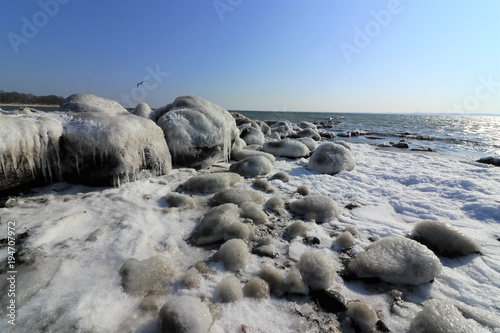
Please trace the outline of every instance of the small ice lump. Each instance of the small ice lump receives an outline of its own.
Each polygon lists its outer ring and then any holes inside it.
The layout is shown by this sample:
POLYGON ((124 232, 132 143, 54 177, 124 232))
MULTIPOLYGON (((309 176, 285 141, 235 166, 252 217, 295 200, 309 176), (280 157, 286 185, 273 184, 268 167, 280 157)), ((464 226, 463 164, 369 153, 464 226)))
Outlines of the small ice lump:
POLYGON ((329 288, 335 280, 335 265, 333 259, 320 250, 308 250, 302 254, 297 264, 299 270, 303 279, 304 283, 314 290, 324 290, 329 288))
POLYGON ((180 296, 167 301, 159 311, 158 326, 157 333, 206 333, 210 330, 213 320, 212 316, 206 304, 202 303, 200 299, 189 296, 180 296))
POLYGON ((320 195, 310 195, 298 200, 294 201, 290 203, 290 209, 295 213, 299 215, 304 215, 306 220, 313 220, 319 224, 331 221, 337 217, 339 213, 336 203, 330 198, 326 196, 320 195))
POLYGON ((355 166, 355 162, 353 157, 351 151, 342 145, 331 142, 325 142, 320 145, 313 153, 306 168, 311 171, 316 171, 325 174, 335 174, 345 170, 349 171, 353 170, 355 166))

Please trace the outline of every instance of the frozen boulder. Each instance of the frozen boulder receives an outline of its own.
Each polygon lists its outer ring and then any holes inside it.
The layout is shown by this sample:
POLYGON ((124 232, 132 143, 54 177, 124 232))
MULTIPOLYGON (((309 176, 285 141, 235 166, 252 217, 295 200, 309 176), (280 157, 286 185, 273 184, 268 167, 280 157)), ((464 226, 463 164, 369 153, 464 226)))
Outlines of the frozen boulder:
POLYGON ((316 141, 319 141, 321 138, 320 134, 315 130, 311 128, 307 128, 300 131, 293 135, 294 138, 310 138, 316 141))
POLYGON ((220 301, 224 303, 228 303, 235 302, 243 298, 243 291, 241 286, 239 280, 232 276, 227 276, 218 283, 216 287, 216 293, 217 297, 220 301))
POLYGON ((299 215, 304 215, 305 219, 309 221, 313 220, 319 224, 331 221, 337 217, 339 213, 336 203, 330 198, 326 196, 320 195, 310 195, 301 199, 291 202, 289 206, 291 211, 299 215))
POLYGON ((233 224, 239 222, 239 209, 237 205, 231 203, 227 203, 210 209, 202 218, 199 224, 194 229, 191 235, 193 242, 198 245, 203 245, 224 240, 224 234, 229 227, 233 224))
POLYGON ((157 333, 208 333, 213 322, 213 318, 207 305, 197 298, 189 296, 180 296, 168 300, 162 307, 159 312, 157 333))
POLYGON ((213 173, 194 176, 187 180, 183 187, 188 190, 193 192, 202 193, 215 193, 224 190, 228 189, 237 183, 241 181, 240 175, 233 173, 213 173))
POLYGON ((183 96, 177 98, 160 112, 166 112, 159 118, 157 123, 162 129, 173 159, 173 163, 181 166, 197 168, 207 168, 220 161, 228 161, 232 144, 240 135, 234 119, 227 110, 202 98, 194 96, 183 96))
POLYGON ((294 139, 297 141, 302 143, 306 145, 311 152, 314 152, 317 148, 319 146, 318 142, 309 137, 302 137, 304 138, 300 138, 294 139))
POLYGON ((317 126, 314 124, 310 122, 304 121, 302 121, 299 123, 299 127, 303 129, 310 129, 317 130, 317 126))
POLYGON ((238 239, 231 239, 222 244, 218 252, 214 256, 214 260, 222 262, 225 268, 230 271, 237 271, 244 268, 248 264, 250 260, 250 253, 247 245, 244 240, 238 239))
POLYGON ((240 207, 240 217, 245 219, 249 219, 255 224, 263 224, 267 222, 268 221, 267 214, 262 210, 261 206, 253 202, 244 202, 240 207))
POLYGON ((64 131, 61 146, 61 156, 64 179, 74 182, 95 185, 119 184, 120 182, 136 180, 142 170, 148 170, 155 175, 162 175, 168 173, 171 169, 171 157, 161 129, 152 122, 144 118, 127 113, 111 116, 105 113, 91 112, 66 112, 47 115, 60 121, 63 125, 64 131))
POLYGON ((244 160, 245 159, 250 157, 261 156, 265 157, 266 158, 273 164, 275 163, 275 157, 271 154, 267 153, 263 151, 248 149, 241 149, 237 150, 233 149, 232 152, 231 158, 236 161, 244 160))
POLYGON ((258 299, 262 299, 269 298, 270 292, 270 288, 267 282, 260 278, 261 277, 254 277, 250 278, 250 280, 245 284, 243 288, 243 292, 245 296, 246 297, 258 299))
POLYGON ((0 113, 0 191, 7 190, 30 182, 39 179, 46 181, 57 180, 61 173, 59 143, 63 133, 63 128, 60 122, 48 118, 41 115, 35 115, 29 116, 16 113, 0 113))
POLYGON ((409 333, 484 333, 491 332, 490 330, 482 326, 472 319, 469 319, 462 314, 456 306, 451 303, 438 300, 430 300, 425 303, 423 310, 413 319, 409 329, 409 333))
POLYGON ((283 157, 294 158, 305 157, 309 155, 310 151, 305 144, 295 140, 287 139, 276 141, 266 141, 263 145, 263 150, 277 157, 283 157))
POLYGON ((152 110, 148 104, 144 102, 139 102, 135 108, 132 112, 134 114, 138 116, 156 121, 154 114, 152 110))
POLYGON ((197 205, 195 200, 190 196, 182 194, 176 193, 168 193, 168 194, 164 196, 164 198, 169 207, 179 208, 181 210, 196 208, 197 205))
POLYGON ((252 202, 260 204, 264 202, 265 198, 260 192, 254 190, 237 188, 232 188, 225 190, 221 191, 215 194, 212 199, 217 204, 231 203, 235 204, 239 206, 246 202, 252 202))
POLYGON ((294 134, 295 132, 292 123, 288 121, 281 121, 273 123, 270 127, 271 129, 271 132, 276 134, 282 139, 294 134))
POLYGON ((238 173, 242 176, 247 177, 255 177, 261 175, 265 175, 272 171, 273 165, 266 157, 262 156, 252 156, 254 157, 249 157, 245 159, 234 163, 229 167, 229 171, 238 173))
POLYGON ((435 252, 436 254, 451 257, 463 256, 474 253, 481 253, 481 246, 474 240, 463 234, 446 223, 437 221, 421 221, 416 223, 413 229, 413 236, 412 238, 425 245, 435 252))
POLYGON ((490 164, 496 166, 500 166, 500 157, 493 156, 489 156, 487 157, 483 157, 477 160, 477 162, 486 164, 490 164))
POLYGON ((297 264, 297 268, 298 268, 305 284, 314 290, 321 290, 328 289, 333 283, 335 279, 335 265, 334 260, 320 250, 308 250, 302 254, 297 264))
POLYGON ((376 325, 379 320, 378 316, 376 312, 372 306, 368 304, 361 301, 355 301, 347 303, 347 314, 353 321, 354 325, 358 327, 361 332, 365 333, 370 333, 374 331, 376 325))
POLYGON ((262 145, 265 141, 265 137, 260 127, 260 126, 255 123, 248 123, 239 127, 240 131, 240 138, 244 140, 247 145, 257 144, 258 145, 262 145))
POLYGON ((442 267, 441 263, 431 250, 419 243, 413 240, 401 237, 394 237, 381 239, 373 243, 363 252, 362 252, 349 263, 348 270, 361 278, 378 278, 388 283, 416 285, 432 281, 436 276, 440 274, 442 267))
POLYGON ((344 170, 350 171, 354 169, 355 165, 354 159, 350 150, 339 144, 331 142, 325 142, 320 145, 313 153, 310 158, 307 168, 308 170, 315 171, 326 174, 335 174, 344 170))
POLYGON ((78 93, 70 96, 63 101, 60 106, 60 111, 85 112, 96 112, 111 115, 125 114, 129 112, 121 105, 118 102, 90 94, 84 94, 78 93))
POLYGON ((171 286, 173 273, 171 261, 164 256, 156 256, 145 260, 140 261, 136 259, 132 258, 126 261, 124 265, 120 268, 120 273, 122 277, 122 285, 126 293, 135 296, 143 296, 150 293, 166 294, 170 287, 171 286))

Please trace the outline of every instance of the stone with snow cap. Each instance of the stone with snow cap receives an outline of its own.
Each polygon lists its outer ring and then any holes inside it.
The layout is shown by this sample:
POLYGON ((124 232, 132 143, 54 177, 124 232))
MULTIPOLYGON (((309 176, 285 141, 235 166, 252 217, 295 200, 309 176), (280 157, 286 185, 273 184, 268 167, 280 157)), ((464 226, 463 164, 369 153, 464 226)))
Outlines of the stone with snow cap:
POLYGON ((220 161, 228 161, 232 143, 238 138, 239 132, 234 119, 228 111, 219 106, 200 97, 194 96, 182 96, 176 98, 174 102, 156 111, 156 114, 159 118, 157 123, 162 129, 173 159, 173 164, 200 169, 207 168, 220 161))
POLYGON ((272 141, 270 140, 265 142, 263 145, 263 150, 275 156, 281 157, 296 158, 308 156, 310 153, 310 151, 306 145, 301 142, 295 140, 287 139, 282 139, 284 140, 272 141))
POLYGON ((311 156, 307 168, 308 170, 315 171, 326 174, 335 174, 345 170, 350 171, 354 169, 355 165, 354 159, 350 150, 343 146, 343 145, 331 142, 325 142, 318 146, 311 156))
POLYGON ((125 108, 116 101, 89 94, 76 93, 76 94, 71 95, 62 102, 60 106, 60 111, 85 112, 95 112, 104 113, 110 115, 124 114, 129 112, 125 108))
POLYGON ((213 318, 207 305, 197 298, 189 296, 181 296, 170 299, 164 304, 159 313, 157 333, 208 333, 213 322, 213 318))

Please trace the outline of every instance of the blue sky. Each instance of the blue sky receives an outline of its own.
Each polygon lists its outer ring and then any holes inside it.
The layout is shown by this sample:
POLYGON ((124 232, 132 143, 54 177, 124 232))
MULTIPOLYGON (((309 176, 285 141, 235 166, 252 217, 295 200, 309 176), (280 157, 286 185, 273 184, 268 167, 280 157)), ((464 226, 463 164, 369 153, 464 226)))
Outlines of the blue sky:
POLYGON ((1 2, 0 39, 0 90, 67 96, 75 92, 90 93, 117 100, 129 108, 142 99, 154 107, 165 105, 177 96, 191 94, 201 96, 231 110, 274 110, 352 112, 437 112, 500 113, 500 0, 472 0, 314 0, 147 0, 143 1, 42 0, 38 1, 5 1, 1 2))

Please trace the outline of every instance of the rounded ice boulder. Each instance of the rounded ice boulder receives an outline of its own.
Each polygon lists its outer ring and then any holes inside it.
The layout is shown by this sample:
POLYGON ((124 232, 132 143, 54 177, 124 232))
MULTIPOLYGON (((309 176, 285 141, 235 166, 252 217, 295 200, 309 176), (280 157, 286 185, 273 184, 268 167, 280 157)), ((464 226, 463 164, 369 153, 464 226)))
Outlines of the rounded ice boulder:
POLYGON ((260 204, 264 202, 265 198, 260 192, 254 190, 237 188, 232 188, 218 192, 214 195, 212 200, 218 204, 233 203, 239 206, 246 202, 252 202, 260 204))
POLYGON ((439 275, 442 269, 441 263, 432 251, 423 245, 413 240, 401 237, 393 237, 381 239, 369 245, 366 250, 362 252, 349 263, 348 270, 361 278, 378 278, 389 283, 415 285, 429 282, 439 275))
POLYGON ((237 205, 231 203, 227 203, 210 209, 202 218, 199 224, 194 229, 191 234, 191 237, 194 243, 198 245, 202 245, 220 241, 224 239, 224 235, 232 225, 239 222, 239 209, 237 205))
POLYGON ((272 171, 273 165, 266 157, 262 156, 253 156, 234 163, 229 167, 229 171, 238 173, 242 176, 247 177, 255 177, 261 175, 265 175, 272 171))
POLYGON ((329 288, 333 284, 335 277, 335 265, 333 259, 320 250, 308 250, 302 254, 297 264, 297 268, 298 268, 305 284, 314 290, 324 290, 329 288))
POLYGON ((122 285, 126 293, 135 296, 145 295, 149 293, 158 293, 163 294, 167 292, 172 282, 173 271, 170 260, 162 256, 157 256, 144 260, 140 261, 136 259, 132 258, 126 261, 124 265, 120 268, 120 273, 122 277, 122 285))
POLYGON ((134 114, 138 116, 156 121, 154 114, 152 111, 152 110, 148 104, 144 102, 139 102, 135 108, 132 112, 134 114))
POLYGON ((474 240, 465 235, 459 231, 453 228, 447 223, 436 221, 421 221, 416 223, 413 229, 413 234, 412 238, 425 245, 435 252, 436 254, 448 257, 452 257, 463 256, 474 253, 481 253, 481 246, 474 240))
POLYGON ((208 307, 200 299, 189 296, 180 296, 168 300, 162 307, 159 312, 157 333, 207 333, 212 325, 213 319, 208 307))
POLYGON ((234 119, 228 111, 219 106, 200 97, 194 96, 182 96, 176 98, 174 102, 158 110, 157 116, 163 113, 159 118, 157 123, 163 131, 173 159, 173 163, 181 166, 197 168, 207 168, 220 161, 228 161, 232 144, 240 135, 234 119))
POLYGON ((336 203, 330 198, 326 196, 320 195, 310 195, 298 200, 291 202, 289 206, 292 211, 296 214, 305 216, 305 219, 309 221, 312 220, 319 224, 331 221, 337 217, 339 213, 336 203))
POLYGON ((250 259, 250 255, 247 244, 243 240, 239 239, 231 239, 222 244, 218 252, 214 255, 214 259, 218 261, 222 262, 225 268, 230 271, 237 271, 244 268, 248 263, 250 259))
POLYGON ((318 146, 311 156, 308 164, 307 169, 311 171, 315 171, 326 174, 335 174, 345 170, 349 171, 353 170, 355 166, 355 162, 353 157, 351 151, 342 145, 331 142, 325 142, 318 146))
POLYGON ((233 173, 224 172, 222 173, 215 173, 203 174, 191 177, 186 182, 183 186, 186 189, 193 192, 206 193, 215 193, 224 190, 228 189, 237 183, 241 181, 240 175, 233 173))
POLYGON ((76 93, 68 97, 61 103, 60 108, 61 111, 84 112, 96 112, 103 113, 109 115, 125 114, 129 112, 121 105, 116 101, 93 95, 89 94, 76 93))
POLYGON ((275 156, 281 157, 296 158, 308 156, 310 153, 310 151, 306 145, 301 142, 295 140, 287 139, 276 141, 266 141, 263 145, 263 150, 266 152, 271 154, 275 156))

